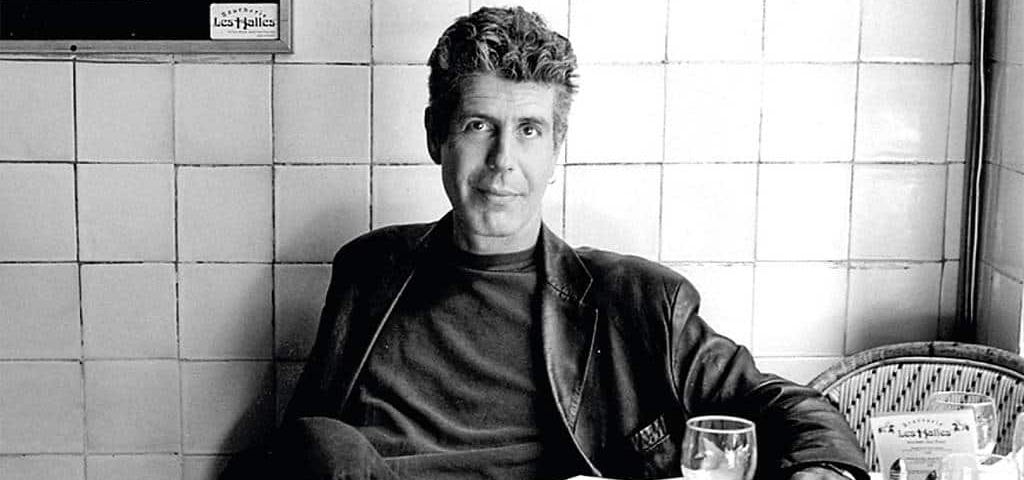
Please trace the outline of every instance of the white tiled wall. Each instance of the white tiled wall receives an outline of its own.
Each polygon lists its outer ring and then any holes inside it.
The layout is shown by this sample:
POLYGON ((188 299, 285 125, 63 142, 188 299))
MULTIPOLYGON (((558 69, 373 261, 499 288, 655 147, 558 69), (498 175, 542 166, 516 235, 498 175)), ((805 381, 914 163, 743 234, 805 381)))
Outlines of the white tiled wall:
MULTIPOLYGON (((295 3, 295 53, 284 55, 157 55, 0 58, 0 478, 130 479, 211 479, 227 457, 267 432, 289 397, 312 339, 336 247, 373 227, 436 219, 448 209, 437 168, 426 153, 422 111, 427 98, 427 56, 437 36, 452 19, 490 1, 306 0, 295 3)), ((751 348, 764 367, 804 382, 846 353, 885 342, 933 339, 949 328, 955 297, 968 84, 966 0, 828 0, 648 0, 640 1, 526 1, 572 38, 583 62, 566 151, 543 207, 548 224, 573 244, 605 247, 661 261, 688 276, 703 294, 702 313, 713 326, 751 348)), ((1024 142, 1002 134, 994 186, 998 191, 987 289, 1000 299, 992 318, 1019 317, 1024 252, 1020 203, 1024 194, 1024 142)), ((1023 77, 1024 65, 1006 61, 1003 85, 1023 77)))
POLYGON ((994 80, 991 90, 992 103, 985 163, 986 172, 984 196, 985 200, 982 233, 982 264, 980 270, 978 330, 979 341, 1017 352, 1024 351, 1024 304, 1022 300, 1024 289, 1024 144, 1019 133, 1024 121, 1024 111, 1020 100, 1024 87, 1024 15, 1020 2, 999 0, 990 7, 998 20, 993 33, 992 70, 994 80))

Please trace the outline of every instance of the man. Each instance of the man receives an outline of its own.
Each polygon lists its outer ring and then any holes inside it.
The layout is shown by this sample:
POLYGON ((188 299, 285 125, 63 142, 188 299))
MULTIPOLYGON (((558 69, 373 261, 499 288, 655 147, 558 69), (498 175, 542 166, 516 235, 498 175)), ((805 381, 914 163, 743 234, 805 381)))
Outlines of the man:
POLYGON ((425 114, 429 154, 442 168, 443 184, 453 209, 437 223, 391 227, 374 231, 344 246, 337 254, 316 343, 271 450, 270 462, 285 478, 561 478, 582 474, 627 478, 660 478, 679 475, 679 446, 686 418, 704 414, 738 415, 755 421, 760 440, 758 474, 762 478, 837 479, 866 478, 861 450, 842 418, 814 391, 757 371, 747 350, 714 333, 697 314, 699 299, 692 285, 671 270, 639 258, 591 249, 573 249, 543 226, 540 205, 566 133, 577 62, 567 39, 547 29, 540 18, 521 9, 484 8, 448 27, 430 58, 430 101, 425 114))

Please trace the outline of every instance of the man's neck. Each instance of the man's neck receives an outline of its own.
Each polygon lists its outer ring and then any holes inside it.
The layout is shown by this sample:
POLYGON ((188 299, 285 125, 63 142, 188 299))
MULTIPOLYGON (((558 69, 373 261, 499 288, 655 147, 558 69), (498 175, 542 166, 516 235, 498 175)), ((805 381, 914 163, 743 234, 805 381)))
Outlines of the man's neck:
POLYGON ((532 225, 528 225, 515 235, 507 236, 489 236, 475 235, 460 228, 457 221, 453 223, 452 239, 456 247, 466 252, 479 255, 490 255, 520 252, 534 247, 537 243, 541 227, 539 219, 532 225))

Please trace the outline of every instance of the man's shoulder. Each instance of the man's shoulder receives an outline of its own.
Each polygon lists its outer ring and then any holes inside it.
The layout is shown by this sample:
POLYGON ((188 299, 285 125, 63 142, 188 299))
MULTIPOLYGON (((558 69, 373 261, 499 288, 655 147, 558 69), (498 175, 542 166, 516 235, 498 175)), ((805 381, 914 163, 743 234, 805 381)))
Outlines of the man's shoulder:
POLYGON ((375 229, 361 235, 345 244, 339 249, 334 258, 334 262, 345 261, 355 261, 378 260, 382 257, 392 257, 405 254, 415 249, 424 239, 436 224, 436 222, 422 223, 393 225, 375 229))
POLYGON ((592 276, 596 288, 601 291, 624 291, 651 292, 653 288, 663 290, 670 296, 679 293, 694 299, 699 298, 696 288, 680 273, 664 265, 642 257, 589 247, 581 247, 574 249, 592 276))

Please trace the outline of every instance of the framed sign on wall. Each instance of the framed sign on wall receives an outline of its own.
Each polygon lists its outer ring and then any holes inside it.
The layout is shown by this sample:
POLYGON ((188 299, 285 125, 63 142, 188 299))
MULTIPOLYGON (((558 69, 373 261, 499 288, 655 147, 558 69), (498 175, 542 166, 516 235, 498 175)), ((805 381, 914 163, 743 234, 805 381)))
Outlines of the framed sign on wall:
POLYGON ((0 52, 92 53, 287 53, 292 51, 292 0, 260 0, 244 3, 233 0, 222 2, 215 0, 0 0, 0 52))

